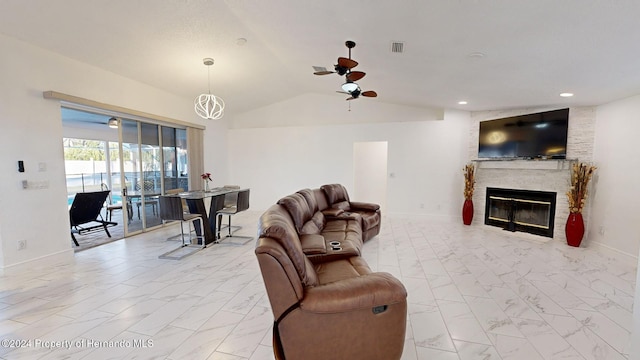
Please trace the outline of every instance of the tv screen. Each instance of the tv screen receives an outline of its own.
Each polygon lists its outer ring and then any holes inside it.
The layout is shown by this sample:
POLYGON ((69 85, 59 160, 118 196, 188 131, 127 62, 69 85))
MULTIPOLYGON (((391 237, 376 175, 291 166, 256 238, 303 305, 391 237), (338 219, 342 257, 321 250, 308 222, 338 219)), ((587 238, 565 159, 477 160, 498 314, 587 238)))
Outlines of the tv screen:
POLYGON ((566 159, 566 154, 569 108, 479 122, 479 145, 478 158, 551 159, 566 159))

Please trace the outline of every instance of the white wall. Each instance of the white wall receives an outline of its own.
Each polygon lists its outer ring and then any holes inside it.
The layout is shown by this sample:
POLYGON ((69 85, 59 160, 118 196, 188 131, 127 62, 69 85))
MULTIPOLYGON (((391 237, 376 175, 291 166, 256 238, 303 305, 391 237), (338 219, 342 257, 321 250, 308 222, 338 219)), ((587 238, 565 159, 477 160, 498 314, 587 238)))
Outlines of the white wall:
POLYGON ((205 122, 207 127, 204 136, 204 171, 211 173, 212 181, 211 187, 217 187, 229 184, 229 167, 235 164, 229 164, 227 131, 227 127, 232 117, 230 114, 226 114, 221 120, 213 120, 205 122))
MULTIPOLYGON (((342 183, 353 194, 353 142, 376 141, 388 141, 388 172, 394 175, 388 179, 388 194, 387 201, 388 213, 396 213, 459 216, 463 200, 462 193, 463 186, 462 167, 466 158, 466 140, 468 136, 469 116, 467 112, 448 111, 444 115, 444 120, 436 120, 430 109, 421 115, 416 108, 405 108, 393 105, 394 114, 393 119, 421 119, 425 121, 379 122, 379 117, 386 118, 390 112, 384 103, 377 103, 375 114, 367 110, 353 109, 350 113, 340 106, 331 113, 327 113, 327 106, 341 100, 331 96, 317 95, 308 95, 239 115, 233 119, 240 123, 258 123, 261 118, 266 125, 275 122, 274 118, 286 118, 283 122, 291 122, 304 114, 303 124, 314 123, 326 123, 322 117, 329 116, 334 118, 367 116, 372 119, 372 123, 233 129, 229 130, 230 179, 234 182, 252 189, 251 204, 252 210, 263 210, 284 196, 303 188, 314 188, 327 183, 342 183)), ((366 102, 357 106, 366 109, 366 102)), ((366 200, 351 198, 357 202, 366 200)))
POLYGON ((202 124, 194 113, 191 99, 184 99, 120 76, 35 47, 0 34, 0 68, 3 72, 0 88, 0 122, 3 126, 0 135, 1 150, 0 155, 0 181, 2 188, 0 195, 0 269, 37 259, 52 258, 70 261, 73 255, 70 237, 65 183, 62 141, 63 134, 60 109, 58 101, 43 99, 42 91, 52 90, 110 104, 163 116, 202 124), (48 188, 23 190, 21 186, 21 180, 48 182, 48 188), (17 171, 17 160, 24 160, 26 170, 23 174, 17 171), (17 240, 27 240, 27 249, 17 251, 17 240), (46 164, 46 171, 38 171, 38 163, 46 164))
POLYGON ((621 100, 597 107, 597 116, 594 152, 594 160, 598 168, 594 176, 593 192, 591 193, 592 209, 590 229, 592 234, 590 240, 596 244, 603 245, 633 256, 637 256, 640 248, 640 225, 638 221, 640 205, 640 168, 638 160, 640 156, 640 147, 638 139, 640 132, 640 96, 621 100))

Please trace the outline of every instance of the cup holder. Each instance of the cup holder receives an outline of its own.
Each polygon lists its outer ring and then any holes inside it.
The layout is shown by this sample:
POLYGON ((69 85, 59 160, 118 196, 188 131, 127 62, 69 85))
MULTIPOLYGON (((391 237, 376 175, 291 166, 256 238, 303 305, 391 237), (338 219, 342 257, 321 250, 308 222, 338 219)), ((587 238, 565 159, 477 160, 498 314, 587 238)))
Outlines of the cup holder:
POLYGON ((341 243, 338 241, 332 241, 328 243, 330 244, 329 245, 333 247, 339 247, 341 243))
POLYGON ((332 250, 337 251, 341 251, 342 249, 342 248, 338 246, 334 246, 333 248, 332 246, 332 250))

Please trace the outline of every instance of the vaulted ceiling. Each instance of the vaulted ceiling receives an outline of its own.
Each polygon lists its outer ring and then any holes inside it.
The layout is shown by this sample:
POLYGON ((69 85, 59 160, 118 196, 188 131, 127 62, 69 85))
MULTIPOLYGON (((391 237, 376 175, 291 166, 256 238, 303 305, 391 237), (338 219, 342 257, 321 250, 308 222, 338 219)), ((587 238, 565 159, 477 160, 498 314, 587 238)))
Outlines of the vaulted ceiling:
POLYGON ((227 113, 242 112, 307 93, 332 94, 338 102, 347 97, 336 93, 344 79, 336 75, 314 76, 312 66, 322 66, 332 69, 339 56, 347 57, 346 39, 356 41, 351 57, 360 63, 357 69, 368 73, 359 83, 364 90, 375 89, 380 96, 356 101, 377 101, 411 106, 479 110, 543 106, 595 105, 640 93, 640 72, 637 67, 640 56, 640 1, 630 0, 605 1, 587 0, 414 0, 396 1, 374 0, 327 0, 314 2, 286 0, 251 1, 247 0, 112 0, 108 1, 68 0, 1 0, 0 5, 0 32, 63 55, 191 99, 207 90, 207 67, 201 62, 204 57, 214 58, 215 63, 210 69, 212 93, 222 96, 227 103, 227 113), (404 42, 404 53, 391 52, 391 42, 404 42), (560 92, 575 92, 574 98, 560 98, 560 92), (468 105, 458 105, 459 100, 466 100, 468 105))

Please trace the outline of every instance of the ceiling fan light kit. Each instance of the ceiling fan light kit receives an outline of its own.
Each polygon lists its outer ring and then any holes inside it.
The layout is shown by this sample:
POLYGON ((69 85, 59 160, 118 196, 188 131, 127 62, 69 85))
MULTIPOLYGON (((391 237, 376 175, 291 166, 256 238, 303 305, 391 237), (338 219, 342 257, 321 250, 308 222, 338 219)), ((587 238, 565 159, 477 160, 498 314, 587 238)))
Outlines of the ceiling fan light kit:
POLYGON ((208 93, 199 95, 194 102, 194 108, 197 115, 205 119, 215 120, 223 117, 225 104, 221 98, 211 94, 210 87, 210 66, 214 64, 214 60, 211 58, 204 58, 203 63, 207 66, 208 72, 208 93))
POLYGON ((367 97, 377 97, 377 93, 374 91, 362 91, 358 84, 355 82, 363 78, 367 74, 361 71, 352 71, 359 63, 351 58, 351 49, 355 47, 355 42, 346 40, 345 45, 349 50, 349 58, 339 57, 333 71, 328 71, 327 68, 314 66, 314 75, 326 75, 335 73, 341 76, 345 76, 346 81, 342 84, 340 93, 345 93, 351 96, 345 100, 351 100, 356 99, 361 95, 367 97))
POLYGON ((113 117, 112 117, 108 120, 108 124, 109 128, 117 129, 119 126, 119 122, 117 118, 113 117))
POLYGON ((343 91, 344 91, 350 94, 354 91, 358 89, 359 85, 355 83, 350 81, 348 81, 341 85, 343 91))

